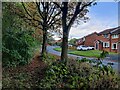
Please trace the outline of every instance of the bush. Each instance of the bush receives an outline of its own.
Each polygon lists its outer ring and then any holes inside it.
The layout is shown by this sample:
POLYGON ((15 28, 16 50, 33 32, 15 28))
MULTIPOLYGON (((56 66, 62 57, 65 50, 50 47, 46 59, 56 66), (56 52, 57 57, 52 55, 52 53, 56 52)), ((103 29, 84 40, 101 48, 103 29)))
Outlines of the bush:
POLYGON ((3 64, 1 65, 10 67, 12 66, 23 65, 28 63, 31 57, 34 50, 33 48, 37 42, 32 36, 34 32, 33 33, 33 28, 30 28, 30 26, 26 26, 28 25, 20 18, 15 14, 11 11, 14 11, 10 9, 10 5, 17 5, 15 4, 7 3, 3 3, 3 11, 2 28, 2 42, 3 40, 2 45, 2 60, 3 64))
POLYGON ((76 50, 76 46, 72 46, 70 47, 69 45, 68 49, 72 50, 76 50))
POLYGON ((2 60, 3 58, 3 66, 7 66, 11 67, 9 66, 23 65, 28 63, 30 58, 32 57, 32 54, 34 50, 32 48, 35 44, 37 42, 32 36, 30 31, 24 31, 14 32, 14 30, 12 30, 8 32, 6 31, 5 35, 4 33, 3 44, 3 48, 2 50, 3 56, 2 60))
POLYGON ((43 60, 46 64, 51 65, 54 61, 55 63, 56 59, 55 56, 52 55, 48 53, 46 53, 48 54, 44 53, 42 61, 43 60))
POLYGON ((98 66, 93 66, 89 61, 84 59, 80 62, 75 60, 69 60, 69 63, 68 61, 66 66, 63 62, 58 61, 53 63, 53 64, 49 66, 46 72, 46 77, 40 82, 40 86, 38 87, 43 88, 77 88, 81 89, 98 88, 107 88, 105 89, 112 88, 118 88, 118 84, 117 83, 118 79, 117 75, 113 70, 111 67, 112 66, 105 66, 102 64, 98 66), (103 84, 104 82, 104 86, 103 84))

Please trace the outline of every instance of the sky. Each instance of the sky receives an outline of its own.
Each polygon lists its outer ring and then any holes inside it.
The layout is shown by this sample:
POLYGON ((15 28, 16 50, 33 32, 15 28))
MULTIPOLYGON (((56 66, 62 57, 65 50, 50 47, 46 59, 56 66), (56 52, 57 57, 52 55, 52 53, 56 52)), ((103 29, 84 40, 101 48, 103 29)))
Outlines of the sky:
POLYGON ((70 31, 69 38, 80 38, 87 35, 92 33, 94 32, 98 32, 102 31, 106 29, 113 28, 118 26, 118 3, 116 2, 98 2, 97 5, 93 6, 92 5, 89 9, 89 13, 87 15, 90 19, 87 23, 81 24, 76 27, 72 27, 70 31))

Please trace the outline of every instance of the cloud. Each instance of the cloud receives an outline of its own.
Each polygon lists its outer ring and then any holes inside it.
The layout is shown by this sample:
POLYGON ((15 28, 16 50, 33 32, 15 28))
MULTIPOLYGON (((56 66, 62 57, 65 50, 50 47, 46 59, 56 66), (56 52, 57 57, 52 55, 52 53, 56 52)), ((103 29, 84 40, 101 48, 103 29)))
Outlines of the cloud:
POLYGON ((53 36, 54 40, 60 40, 62 38, 60 38, 56 35, 53 36))
POLYGON ((70 31, 69 38, 73 38, 73 37, 77 38, 81 38, 81 37, 85 36, 94 32, 98 32, 102 31, 106 29, 113 28, 118 26, 118 21, 110 19, 110 17, 108 20, 104 20, 91 16, 90 15, 91 18, 89 22, 79 25, 76 27, 72 27, 70 31))

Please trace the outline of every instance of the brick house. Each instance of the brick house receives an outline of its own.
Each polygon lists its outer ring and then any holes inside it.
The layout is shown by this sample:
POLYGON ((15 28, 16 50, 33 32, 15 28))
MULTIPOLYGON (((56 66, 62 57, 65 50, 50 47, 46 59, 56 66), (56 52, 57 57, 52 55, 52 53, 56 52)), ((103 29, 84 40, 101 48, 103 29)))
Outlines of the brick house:
POLYGON ((82 45, 88 46, 92 46, 96 48, 94 49, 100 50, 104 50, 110 52, 118 52, 116 53, 120 52, 120 25, 119 27, 105 30, 99 33, 97 33, 95 32, 84 37, 79 39, 76 43, 77 46, 82 45))
POLYGON ((84 37, 79 39, 76 43, 77 46, 81 45, 90 46, 94 46, 94 41, 96 40, 97 36, 98 36, 96 32, 93 33, 88 35, 84 37))
POLYGON ((97 36, 95 42, 94 40, 94 45, 95 49, 108 51, 109 52, 119 52, 120 46, 120 42, 119 44, 120 40, 120 27, 115 28, 109 29, 103 31, 97 34, 99 35, 97 36))

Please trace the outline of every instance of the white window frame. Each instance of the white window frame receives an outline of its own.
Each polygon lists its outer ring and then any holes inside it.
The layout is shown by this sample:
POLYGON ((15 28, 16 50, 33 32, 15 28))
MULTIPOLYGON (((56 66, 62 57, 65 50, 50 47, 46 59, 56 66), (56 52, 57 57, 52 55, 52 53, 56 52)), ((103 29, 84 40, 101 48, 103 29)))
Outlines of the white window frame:
POLYGON ((110 38, 109 37, 109 35, 108 34, 104 34, 103 33, 104 38, 110 38), (105 36, 107 35, 107 37, 105 36))
POLYGON ((118 47, 118 43, 112 43, 112 45, 111 49, 117 49, 118 47), (113 44, 116 44, 116 48, 112 47, 115 45, 113 44))
POLYGON ((103 42, 103 47, 107 48, 110 47, 110 43, 108 42, 103 42), (107 43, 107 46, 104 45, 107 43))
POLYGON ((112 39, 119 38, 119 35, 117 34, 113 34, 112 37, 112 39))

